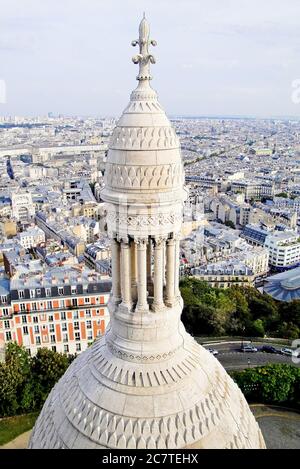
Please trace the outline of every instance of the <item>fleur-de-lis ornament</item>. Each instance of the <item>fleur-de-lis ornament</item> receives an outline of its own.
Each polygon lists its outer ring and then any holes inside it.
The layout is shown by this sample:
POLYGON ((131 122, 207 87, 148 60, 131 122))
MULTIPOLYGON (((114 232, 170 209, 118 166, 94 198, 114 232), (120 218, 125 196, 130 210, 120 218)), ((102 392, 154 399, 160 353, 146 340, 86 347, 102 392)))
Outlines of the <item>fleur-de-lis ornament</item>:
POLYGON ((149 24, 146 19, 144 12, 143 18, 139 26, 139 39, 132 41, 132 46, 139 45, 140 52, 132 58, 133 63, 139 64, 139 73, 136 79, 140 81, 147 80, 151 80, 152 78, 150 74, 150 63, 153 64, 156 62, 155 57, 149 53, 149 45, 156 46, 158 42, 149 39, 150 35, 150 29, 149 24))

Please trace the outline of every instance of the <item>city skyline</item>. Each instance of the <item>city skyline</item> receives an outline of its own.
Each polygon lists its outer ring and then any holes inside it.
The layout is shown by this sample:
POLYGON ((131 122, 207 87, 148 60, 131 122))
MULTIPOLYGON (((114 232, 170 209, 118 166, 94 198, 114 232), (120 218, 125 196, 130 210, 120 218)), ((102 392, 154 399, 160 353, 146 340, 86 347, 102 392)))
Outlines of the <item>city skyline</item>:
POLYGON ((6 102, 0 104, 0 116, 11 115, 44 115, 50 112, 68 115, 118 115, 122 107, 126 105, 128 88, 132 85, 133 69, 129 59, 136 51, 131 46, 134 19, 145 10, 160 47, 156 54, 157 60, 152 85, 163 98, 163 104, 173 116, 300 117, 300 105, 292 100, 293 89, 292 83, 299 78, 298 68, 299 36, 297 22, 300 6, 296 1, 290 0, 283 5, 278 1, 267 1, 262 5, 255 1, 242 6, 235 0, 206 2, 165 0, 157 3, 146 0, 121 2, 117 0, 110 2, 80 1, 44 2, 40 4, 35 0, 31 0, 22 5, 16 0, 8 5, 0 1, 2 13, 0 40, 0 55, 2 66, 0 77, 6 84, 6 102), (120 70, 124 71, 120 81, 120 70), (119 35, 125 38, 119 42, 119 35))

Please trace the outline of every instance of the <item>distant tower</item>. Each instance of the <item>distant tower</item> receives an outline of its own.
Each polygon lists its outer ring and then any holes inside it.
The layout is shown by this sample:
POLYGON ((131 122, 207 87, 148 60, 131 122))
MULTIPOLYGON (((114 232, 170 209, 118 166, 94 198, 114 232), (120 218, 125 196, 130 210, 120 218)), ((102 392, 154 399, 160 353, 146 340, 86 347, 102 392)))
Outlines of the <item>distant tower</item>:
POLYGON ((112 266, 113 286, 109 306, 111 321, 105 335, 75 360, 50 394, 34 428, 30 443, 30 448, 140 448, 157 449, 180 448, 265 448, 263 437, 243 395, 218 361, 187 334, 181 321, 182 301, 179 288, 179 240, 185 196, 183 170, 178 139, 158 101, 156 92, 151 88, 149 64, 156 61, 147 48, 157 43, 149 39, 149 26, 144 16, 140 24, 138 40, 132 42, 140 47, 139 54, 132 59, 139 64, 138 87, 132 92, 130 102, 117 124, 110 142, 105 175, 106 183, 101 196, 107 204, 107 225, 112 244, 112 266))

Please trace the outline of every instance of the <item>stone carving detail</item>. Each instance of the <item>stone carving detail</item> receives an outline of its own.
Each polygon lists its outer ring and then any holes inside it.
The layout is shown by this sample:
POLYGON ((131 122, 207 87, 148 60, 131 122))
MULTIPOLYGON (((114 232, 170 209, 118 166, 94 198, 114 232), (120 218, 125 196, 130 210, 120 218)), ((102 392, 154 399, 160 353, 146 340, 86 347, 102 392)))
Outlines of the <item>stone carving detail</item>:
MULTIPOLYGON (((169 351, 169 352, 161 354, 138 355, 136 355, 130 354, 117 348, 107 341, 107 346, 111 353, 117 357, 118 357, 124 360, 135 360, 143 362, 148 362, 150 363, 155 361, 166 360, 166 359, 171 357, 176 353, 177 349, 169 351)), ((129 380, 126 384, 130 385, 130 384, 129 380)), ((107 360, 106 363, 108 363, 107 360)))
POLYGON ((107 222, 113 223, 119 225, 136 228, 147 227, 155 227, 173 225, 176 223, 181 223, 182 217, 182 213, 166 213, 168 214, 161 213, 157 215, 121 215, 115 212, 108 212, 107 217, 107 222))
MULTIPOLYGON (((167 127, 116 127, 111 137, 109 148, 111 149, 126 150, 152 150, 179 149, 179 141, 172 126, 167 127)), ((152 112, 153 110, 159 111, 161 106, 156 102, 149 103, 147 102, 134 102, 130 104, 130 112, 139 111, 152 112)))
POLYGON ((122 166, 108 163, 106 168, 105 179, 106 185, 113 188, 136 189, 157 189, 158 187, 161 189, 170 189, 176 187, 181 187, 184 177, 181 163, 158 166, 122 166))

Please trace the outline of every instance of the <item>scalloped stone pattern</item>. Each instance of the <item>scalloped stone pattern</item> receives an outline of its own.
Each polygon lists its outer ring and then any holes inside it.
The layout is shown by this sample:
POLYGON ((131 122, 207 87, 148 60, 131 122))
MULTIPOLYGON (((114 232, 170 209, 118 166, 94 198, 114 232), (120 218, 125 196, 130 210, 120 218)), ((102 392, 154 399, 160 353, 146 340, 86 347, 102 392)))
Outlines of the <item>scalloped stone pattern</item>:
POLYGON ((111 137, 109 148, 119 150, 126 150, 130 151, 135 150, 154 150, 177 149, 179 148, 179 140, 174 129, 170 126, 165 127, 117 127, 115 128, 111 137))
POLYGON ((97 340, 93 346, 79 356, 52 390, 33 429, 29 447, 36 448, 161 449, 192 448, 219 448, 238 449, 265 448, 264 442, 258 426, 242 393, 215 358, 186 334, 183 346, 170 358, 157 364, 138 364, 119 358, 106 347, 104 338, 97 340))
POLYGON ((116 188, 121 187, 127 189, 171 189, 176 187, 180 187, 183 183, 184 175, 181 163, 175 164, 170 164, 158 166, 125 166, 108 163, 107 162, 105 176, 105 182, 109 187, 116 188))

